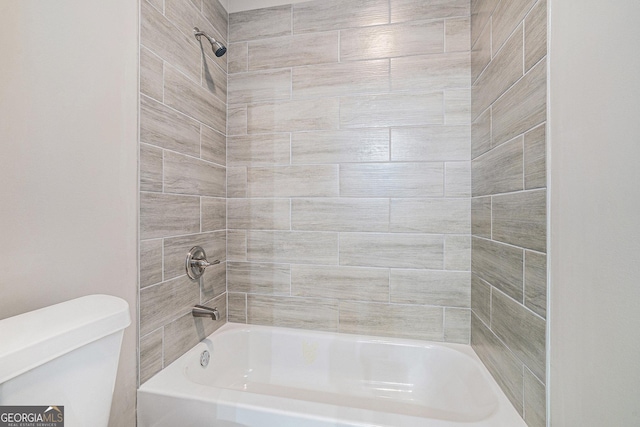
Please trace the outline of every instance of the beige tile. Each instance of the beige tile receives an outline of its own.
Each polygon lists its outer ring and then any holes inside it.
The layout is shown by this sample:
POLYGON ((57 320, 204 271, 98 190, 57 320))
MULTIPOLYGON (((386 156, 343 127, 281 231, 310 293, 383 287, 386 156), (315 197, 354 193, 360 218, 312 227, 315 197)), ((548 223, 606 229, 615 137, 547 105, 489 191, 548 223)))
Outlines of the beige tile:
POLYGON ((340 301, 339 306, 339 332, 343 333, 362 334, 377 336, 381 336, 439 341, 443 341, 443 308, 437 307, 406 305, 394 305, 378 303, 367 303, 340 301), (382 313, 394 313, 390 317, 382 313))
POLYGON ((200 206, 199 197, 150 193, 140 193, 140 240, 162 237, 195 233, 199 232, 200 228, 200 206))
POLYGON ((542 124, 524 135, 524 169, 525 189, 541 188, 546 187, 546 124, 542 124))
POLYGON ((305 132, 293 133, 291 144, 291 162, 295 164, 315 164, 389 161, 389 130, 382 128, 364 129, 331 131, 305 132))
POLYGON ((211 299, 219 296, 225 293, 227 284, 226 275, 226 261, 208 268, 200 280, 201 294, 200 293, 201 304, 211 299))
POLYGON ((140 241, 140 288, 162 282, 162 239, 155 239, 153 240, 146 240, 140 241))
POLYGON ((443 236, 439 235, 417 234, 386 234, 340 233, 340 265, 349 266, 404 268, 417 268, 442 269, 444 265, 443 236))
POLYGON ((442 163, 382 163, 378 164, 340 164, 340 196, 345 197, 438 197, 443 195, 444 168, 442 163))
POLYGON ((473 87, 472 120, 474 120, 488 107, 497 99, 523 75, 523 29, 520 25, 516 31, 509 39, 503 48, 494 55, 493 59, 478 78, 473 87))
POLYGON ((525 21, 525 71, 527 71, 547 54, 547 4, 546 0, 539 0, 528 15, 525 21))
POLYGON ((225 135, 206 126, 202 125, 201 128, 201 158, 210 162, 216 163, 220 165, 226 165, 226 139, 225 135))
POLYGON ((292 34, 291 4, 281 6, 251 10, 229 14, 229 37, 231 42, 236 42, 246 40, 262 39, 279 36, 288 35, 292 34))
POLYGON ((226 104, 207 89, 203 87, 191 80, 171 66, 165 67, 165 89, 164 100, 167 105, 205 124, 222 133, 226 132, 226 104))
POLYGON ((226 323, 227 312, 226 307, 226 295, 223 295, 205 304, 212 308, 217 308, 220 313, 221 320, 217 321, 206 318, 194 318, 190 312, 184 315, 165 326, 164 349, 164 364, 167 366, 192 348, 199 342, 204 339, 226 323))
POLYGON ((432 198, 428 199, 391 199, 390 220, 390 232, 419 232, 441 234, 462 234, 470 232, 470 203, 468 199, 455 199, 432 198))
POLYGON ((227 135, 243 135, 247 134, 247 105, 242 105, 240 106, 229 106, 227 111, 228 117, 227 126, 227 135))
POLYGON ((163 4, 163 0, 148 0, 149 5, 150 4, 155 8, 162 13, 164 9, 163 4))
POLYGON ((201 226, 203 232, 221 230, 226 229, 226 200, 221 198, 217 198, 201 197, 201 226))
POLYGON ((192 306, 199 303, 200 299, 200 291, 198 285, 191 282, 186 275, 169 281, 142 289, 140 292, 140 334, 145 335, 191 311, 192 306))
POLYGON ((470 272, 423 270, 402 270, 392 269, 390 275, 390 297, 389 302, 395 303, 431 305, 436 306, 461 307, 466 308, 470 307, 470 272))
POLYGON ((544 427, 547 425, 546 420, 546 390, 544 384, 533 375, 529 370, 525 368, 524 373, 524 407, 525 421, 529 427, 544 427))
POLYGON ((471 89, 446 89, 444 93, 445 115, 445 119, 444 123, 448 125, 471 125, 471 89))
POLYGON ((247 295, 247 322, 251 324, 270 325, 283 327, 330 331, 335 332, 338 328, 338 309, 337 302, 321 299, 290 297, 277 297, 253 295, 247 295))
POLYGON ((529 251, 525 251, 525 269, 524 273, 525 289, 525 306, 540 316, 546 319, 547 293, 547 264, 546 255, 529 251))
POLYGON ((470 299, 472 312, 483 322, 488 325, 490 324, 491 314, 491 286, 476 275, 472 273, 471 280, 471 297, 470 299))
POLYGON ((338 196, 338 165, 313 165, 309 166, 250 167, 247 172, 247 181, 248 185, 247 192, 247 197, 331 197, 338 196))
POLYGON ((385 24, 389 23, 389 6, 387 0, 353 0, 346 2, 339 0, 324 0, 293 4, 293 29, 295 34, 334 30, 343 28, 367 26, 385 24))
POLYGON ((444 124, 443 97, 441 92, 425 94, 391 94, 344 97, 340 98, 340 128, 380 127, 397 126, 415 126, 437 124, 444 124))
MULTIPOLYGON (((186 275, 185 262, 186 255, 193 246, 201 246, 205 252, 210 263, 216 260, 223 262, 226 260, 226 232, 224 231, 211 232, 168 238, 164 238, 164 274, 165 280, 171 278, 186 275)), ((193 282, 194 286, 198 287, 197 282, 193 282)))
POLYGON ((234 104, 270 101, 279 100, 287 100, 291 98, 291 90, 292 84, 291 69, 282 69, 278 70, 273 70, 235 74, 230 74, 228 78, 229 103, 234 104))
POLYGON ((227 259, 230 261, 247 261, 247 240, 246 236, 247 232, 244 230, 227 230, 227 259))
POLYGON ((491 197, 473 197, 471 204, 471 233, 475 236, 491 239, 491 197))
POLYGON ((545 320, 537 316, 501 292, 493 292, 492 293, 492 320, 491 327, 494 332, 533 373, 539 378, 545 378, 545 365, 546 349, 545 345, 546 327, 545 320))
POLYGON ((201 79, 201 85, 211 93, 226 104, 228 92, 227 79, 227 73, 216 63, 221 60, 213 55, 213 60, 209 55, 213 53, 209 51, 209 46, 208 42, 203 49, 205 54, 203 57, 203 67, 201 79))
POLYGON ((291 226, 290 215, 290 199, 228 199, 227 204, 228 226, 231 229, 244 229, 285 230, 290 230, 291 226))
POLYGON ((449 162, 445 163, 445 197, 471 197, 471 163, 468 161, 462 161, 460 162, 449 162))
MULTIPOLYGON (((471 82, 475 82, 490 62, 492 58, 491 43, 491 25, 487 25, 482 32, 471 50, 471 82)), ((493 69, 495 73, 498 69, 493 69)))
POLYGON ((247 257, 249 261, 282 263, 293 263, 338 265, 338 233, 312 232, 268 231, 247 231, 247 257))
POLYGON ((281 133, 277 134, 257 134, 241 136, 229 136, 227 139, 227 158, 229 166, 249 166, 272 165, 282 165, 290 163, 290 153, 291 137, 289 133, 281 133))
POLYGON ((246 167, 227 167, 227 198, 241 198, 246 197, 247 189, 247 171, 246 167))
POLYGON ((483 154, 491 149, 491 109, 489 108, 482 113, 471 125, 471 158, 474 159, 483 154))
POLYGON ((391 128, 391 160, 396 161, 446 161, 469 160, 470 156, 469 150, 471 129, 468 125, 460 126, 438 126, 391 128))
POLYGON ((229 15, 226 10, 218 0, 204 0, 202 10, 203 14, 207 20, 211 22, 213 26, 217 29, 219 33, 226 37, 229 32, 228 21, 229 23, 229 15))
POLYGON ((516 191, 523 189, 523 137, 518 137, 511 141, 497 147, 477 158, 472 163, 472 192, 474 197, 478 196, 516 191))
POLYGON ((478 318, 472 315, 471 324, 471 341, 472 347, 520 415, 523 415, 523 365, 478 318))
POLYGON ((290 295, 291 285, 291 277, 290 266, 286 264, 242 263, 244 262, 228 262, 227 267, 228 291, 236 293, 266 294, 273 295, 290 295))
POLYGON ((500 0, 471 0, 476 3, 471 6, 471 43, 472 47, 476 43, 481 33, 489 24, 492 13, 500 0))
POLYGON ((465 0, 432 0, 426 2, 422 0, 391 0, 390 4, 391 12, 391 22, 399 22, 454 17, 464 17, 470 15, 470 2, 465 0))
POLYGON ((246 323, 247 319, 246 294, 240 293, 227 293, 228 301, 228 321, 235 323, 246 323))
POLYGON ((265 104, 249 105, 247 109, 247 125, 248 133, 261 133, 280 132, 326 130, 334 130, 338 128, 339 116, 339 98, 324 98, 301 101, 285 101, 265 104))
POLYGON ((436 53, 444 52, 444 20, 427 22, 409 23, 347 29, 340 31, 340 61, 375 59, 436 53))
POLYGON ((238 43, 233 43, 229 44, 227 52, 228 62, 228 70, 229 76, 234 73, 244 72, 248 71, 248 42, 240 42, 238 43))
POLYGON ((167 151, 164 154, 164 192, 169 193, 188 194, 217 197, 226 197, 226 173, 225 168, 220 166, 191 157, 178 154, 167 151))
POLYGON ((162 101, 163 97, 163 60, 152 52, 140 45, 140 92, 145 95, 153 98, 158 101, 162 101))
POLYGON ((492 17, 492 43, 494 52, 500 48, 510 36, 514 30, 522 22, 524 18, 536 1, 537 0, 512 0, 506 1, 502 0, 497 6, 492 17))
POLYGON ((410 91, 414 93, 418 91, 435 91, 450 88, 470 88, 470 57, 469 52, 455 52, 420 56, 413 56, 391 59, 391 86, 393 91, 410 91))
POLYGON ((445 309, 444 326, 444 341, 449 342, 469 345, 470 341, 470 329, 471 313, 470 309, 466 309, 446 307, 445 309))
MULTIPOLYGON (((196 27, 223 43, 226 43, 226 19, 220 19, 217 23, 222 25, 214 26, 200 11, 200 9, 189 0, 164 0, 164 14, 182 33, 188 36, 192 36, 195 41, 193 34, 193 28, 196 27)), ((202 44, 205 48, 210 49, 208 42, 202 44)))
POLYGON ((467 17, 461 18, 454 18, 445 20, 445 52, 470 52, 470 17, 467 17))
POLYGON ((248 47, 248 67, 250 71, 263 69, 282 68, 318 64, 338 62, 338 31, 290 36, 249 42, 248 47))
POLYGON ((296 296, 324 298, 346 300, 369 301, 387 302, 389 298, 389 271, 385 269, 349 267, 301 265, 291 265, 291 293, 296 296))
POLYGON ((194 156, 199 156, 200 152, 200 125, 194 120, 164 105, 144 96, 140 96, 140 141, 163 148, 194 156))
POLYGON ((492 197, 492 239, 514 245, 546 253, 546 190, 541 190, 529 191, 492 197))
POLYGON ((471 237, 468 235, 445 235, 445 270, 464 271, 471 271, 471 237))
POLYGON ((325 64, 293 68, 293 98, 307 98, 372 93, 383 93, 389 90, 389 59, 367 61, 347 62, 332 64, 325 64))
POLYGON ((499 144, 533 128, 546 120, 547 79, 546 74, 546 60, 542 60, 534 67, 518 82, 505 93, 493 106, 493 144, 499 144))
POLYGON ((359 199, 337 198, 313 198, 311 199, 292 199, 291 204, 291 226, 293 230, 316 231, 359 231, 363 232, 370 231, 389 231, 389 199, 359 199))
POLYGON ((161 371, 163 367, 163 329, 160 328, 141 338, 140 339, 140 367, 139 377, 140 385, 144 383, 157 373, 161 371))
POLYGON ((140 191, 162 192, 163 188, 163 154, 162 150, 152 146, 144 144, 140 144, 140 157, 139 161, 140 165, 140 191))
POLYGON ((191 35, 185 35, 157 10, 151 6, 145 1, 141 1, 140 43, 161 58, 177 67, 192 79, 199 81, 201 69, 201 54, 196 41, 191 35))
POLYGON ((518 301, 522 301, 523 297, 523 250, 515 247, 484 239, 472 237, 472 272, 482 279, 518 301))

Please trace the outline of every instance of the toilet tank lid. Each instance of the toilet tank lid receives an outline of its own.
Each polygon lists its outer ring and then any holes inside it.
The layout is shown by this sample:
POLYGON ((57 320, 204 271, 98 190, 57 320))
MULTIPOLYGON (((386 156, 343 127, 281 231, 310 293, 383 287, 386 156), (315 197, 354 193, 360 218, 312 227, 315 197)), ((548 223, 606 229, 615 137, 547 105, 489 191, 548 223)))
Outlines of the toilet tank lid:
POLYGON ((0 384, 10 379, 80 347, 124 329, 131 323, 128 303, 120 298, 107 295, 89 295, 8 318, 0 320, 0 384))

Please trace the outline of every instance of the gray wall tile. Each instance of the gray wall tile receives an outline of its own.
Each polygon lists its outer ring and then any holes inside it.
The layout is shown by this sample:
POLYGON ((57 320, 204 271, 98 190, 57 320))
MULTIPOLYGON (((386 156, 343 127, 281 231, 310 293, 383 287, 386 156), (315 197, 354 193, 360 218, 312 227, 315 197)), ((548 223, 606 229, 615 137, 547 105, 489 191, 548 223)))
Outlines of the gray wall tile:
POLYGON ((140 239, 149 239, 168 236, 195 233, 200 231, 200 203, 198 197, 190 196, 175 195, 148 193, 140 193, 140 239))
POLYGON ((229 102, 234 104, 262 102, 276 100, 287 100, 291 98, 292 77, 290 69, 281 69, 235 74, 230 74, 228 80, 229 102))
MULTIPOLYGON (((209 21, 200 11, 201 8, 196 6, 189 0, 164 0, 164 14, 183 34, 188 35, 193 34, 193 28, 196 27, 224 43, 226 40, 226 20, 225 18, 223 26, 218 26, 212 25, 209 21)), ((206 48, 208 44, 202 44, 206 48)))
POLYGON ((152 286, 144 288, 140 291, 140 334, 145 335, 189 312, 192 306, 200 302, 200 292, 197 284, 194 285, 186 275, 152 286))
POLYGON ((491 321, 491 285, 485 282, 476 275, 472 273, 471 280, 471 296, 470 300, 471 304, 471 308, 473 312, 481 321, 487 325, 489 325, 491 321))
POLYGON ((165 279, 172 278, 186 274, 185 265, 185 256, 193 246, 201 246, 206 253, 209 262, 216 260, 224 262, 226 258, 226 231, 218 231, 191 235, 168 238, 164 238, 164 275, 165 279))
POLYGON ((204 53, 203 60, 203 66, 201 80, 202 87, 208 89, 210 93, 214 95, 219 99, 226 103, 228 94, 227 73, 217 64, 221 59, 213 54, 213 51, 210 51, 208 42, 203 48, 204 53), (212 55, 214 59, 211 58, 212 55))
POLYGON ((347 197, 437 197, 443 195, 444 167, 442 163, 394 163, 366 164, 340 164, 340 196, 347 197))
POLYGON ((227 135, 243 135, 247 134, 247 105, 242 105, 240 106, 229 106, 227 112, 228 116, 227 129, 227 135))
POLYGON ((500 0, 472 0, 471 21, 471 45, 473 46, 478 39, 481 33, 486 27, 496 6, 500 0))
POLYGON ((483 154, 491 149, 491 112, 490 108, 482 113, 471 125, 471 158, 474 159, 483 154))
POLYGON ((491 239, 491 197, 476 197, 472 199, 471 206, 471 220, 472 234, 475 236, 491 239))
POLYGON ((338 233, 309 232, 269 231, 247 231, 247 257, 248 261, 287 263, 338 265, 338 233))
POLYGON ((546 124, 543 124, 526 133, 524 137, 524 169, 525 189, 530 189, 546 187, 546 124))
POLYGON ((404 268, 442 269, 444 265, 443 242, 443 236, 423 234, 380 234, 340 233, 340 265, 357 266, 404 268))
POLYGON ((141 46, 140 49, 140 93, 146 95, 159 101, 162 101, 163 95, 163 60, 159 57, 149 50, 141 46))
POLYGON ((252 167, 247 169, 247 196, 252 197, 332 197, 338 195, 338 165, 314 165, 306 166, 252 167))
POLYGON ((518 137, 513 140, 499 146, 472 161, 472 192, 473 196, 478 196, 522 190, 523 186, 523 137, 518 137))
POLYGON ((226 199, 220 198, 201 197, 201 227, 203 232, 210 231, 222 230, 226 229, 226 205, 227 207, 226 199))
POLYGON ((460 234, 470 233, 470 204, 469 199, 453 199, 434 198, 430 199, 391 199, 390 232, 414 232, 460 234))
POLYGON ((228 167, 226 171, 227 173, 227 198, 239 198, 246 197, 247 189, 247 167, 228 167))
POLYGON ((397 22, 443 18, 462 16, 470 16, 470 2, 463 0, 434 0, 426 2, 421 0, 391 0, 390 6, 391 8, 391 22, 397 22))
POLYGON ((395 303, 416 304, 470 308, 470 272, 423 270, 402 270, 392 269, 390 273, 390 297, 389 302, 395 303))
POLYGON ((226 173, 225 168, 205 161, 167 151, 164 155, 164 191, 168 193, 191 194, 216 197, 226 197, 226 173))
POLYGON ((399 126, 417 126, 444 123, 443 96, 441 92, 425 94, 396 94, 344 97, 340 98, 340 128, 380 127, 399 126))
POLYGON ((200 125, 194 120, 145 96, 140 96, 140 141, 163 148, 194 156, 199 156, 200 150, 200 125))
POLYGON ((315 64, 332 63, 338 62, 338 31, 322 33, 297 35, 265 40, 251 41, 248 45, 248 67, 250 71, 255 70, 291 67, 315 64))
POLYGON ((375 59, 414 55, 419 55, 444 52, 444 21, 429 21, 431 22, 408 23, 340 30, 340 61, 375 59))
POLYGON ((291 297, 275 297, 255 295, 247 295, 247 323, 256 324, 329 331, 338 331, 338 308, 337 303, 329 300, 322 299, 291 297))
POLYGON ((202 303, 206 301, 219 296, 226 292, 226 262, 223 262, 208 268, 206 273, 200 280, 201 293, 200 298, 202 303))
POLYGON ((144 240, 140 242, 140 288, 141 288, 161 282, 163 277, 162 264, 163 260, 162 249, 162 239, 155 239, 153 240, 144 240))
POLYGON ((545 378, 545 342, 546 330, 545 321, 504 294, 495 290, 492 294, 492 310, 491 329, 538 378, 545 378))
POLYGON ((492 202, 492 239, 521 247, 535 250, 541 252, 546 252, 546 190, 536 190, 518 193, 494 196, 492 202))
POLYGON ((239 323, 247 323, 246 308, 246 301, 247 295, 243 293, 227 293, 228 302, 228 306, 227 310, 228 318, 228 322, 239 323))
POLYGON ((280 133, 278 134, 258 134, 239 136, 229 136, 227 139, 227 158, 229 166, 249 166, 272 165, 281 165, 290 163, 291 137, 289 133, 280 133))
POLYGON ((226 10, 218 0, 203 0, 202 10, 203 14, 213 25, 216 30, 226 39, 229 29, 228 30, 229 15, 226 10))
POLYGON ((501 47, 516 27, 520 24, 535 2, 537 0, 512 0, 508 1, 501 1, 497 6, 492 17, 492 38, 493 50, 496 51, 501 47))
POLYGON ((230 261, 247 261, 247 232, 244 230, 227 230, 227 259, 230 261))
POLYGON ((291 11, 292 5, 283 5, 274 7, 251 10, 229 14, 229 37, 230 41, 235 42, 246 40, 260 39, 291 34, 292 30, 291 11))
POLYGON ((525 71, 527 71, 547 54, 547 4, 546 0, 539 0, 528 15, 525 21, 525 71))
POLYGON ((471 131, 468 125, 460 126, 439 126, 391 128, 391 160, 396 161, 446 161, 469 160, 470 156, 469 144, 471 131))
POLYGON ((319 130, 334 130, 338 128, 339 114, 339 101, 336 97, 301 101, 288 101, 264 104, 251 105, 247 106, 247 127, 248 133, 262 133, 319 130))
POLYGON ((311 199, 293 199, 291 203, 291 226, 293 230, 322 231, 380 231, 384 232, 389 230, 389 199, 367 199, 313 198, 311 199))
POLYGON ((471 124, 471 89, 445 89, 444 94, 445 119, 443 124, 450 125, 467 125, 471 124))
POLYGON ((544 384, 537 379, 529 370, 525 368, 524 373, 524 407, 525 421, 529 427, 544 427, 547 425, 546 420, 546 392, 544 384))
POLYGON ((472 271, 482 279, 499 289, 518 301, 522 301, 523 297, 523 250, 496 242, 484 239, 472 237, 472 271))
POLYGON ((228 226, 230 229, 279 230, 290 230, 291 226, 290 213, 290 199, 229 199, 227 202, 228 226))
POLYGON ((435 54, 420 56, 411 56, 391 59, 391 87, 393 91, 434 91, 449 88, 470 88, 470 56, 468 51, 462 52, 435 54))
POLYGON ((388 0, 353 0, 346 2, 339 0, 324 0, 293 4, 293 27, 294 33, 307 33, 319 31, 328 31, 343 28, 367 26, 385 24, 389 22, 389 9, 388 0))
POLYGON ((479 36, 479 38, 473 46, 471 53, 471 81, 475 82, 490 62, 492 58, 491 43, 491 25, 487 25, 479 36))
POLYGON ((240 42, 238 43, 233 43, 229 44, 227 53, 228 61, 228 72, 230 76, 233 73, 237 73, 244 72, 248 71, 248 42, 240 42))
POLYGON ((370 268, 302 265, 291 265, 291 292, 294 296, 325 298, 345 300, 368 301, 387 302, 389 298, 389 269, 370 268))
POLYGON ((377 303, 366 303, 341 301, 339 305, 340 314, 339 327, 339 332, 403 338, 421 339, 437 341, 442 341, 444 336, 443 325, 443 308, 439 307, 408 305, 393 305, 377 303), (385 316, 380 313, 394 312, 394 316, 385 316))
POLYGON ((222 165, 226 164, 226 136, 204 125, 201 125, 201 157, 202 159, 222 165))
POLYGON ((140 339, 140 364, 139 369, 140 381, 141 385, 149 379, 163 368, 163 329, 160 328, 141 338, 140 339))
POLYGON ((547 293, 547 262, 545 254, 538 253, 529 251, 525 251, 525 306, 540 316, 546 319, 547 293))
POLYGON ((163 188, 163 154, 162 150, 152 146, 144 144, 140 144, 140 156, 139 160, 140 174, 140 191, 162 192, 163 188))
POLYGON ((276 264, 233 262, 228 262, 227 267, 228 291, 235 293, 270 294, 271 295, 290 295, 291 287, 291 277, 290 266, 287 264, 276 264))
POLYGON ((471 237, 468 235, 445 235, 445 270, 467 271, 471 271, 471 237))
POLYGON ((445 162, 445 197, 471 197, 471 162, 465 161, 467 162, 445 162))
POLYGON ((445 52, 470 52, 470 17, 465 17, 463 18, 451 18, 445 20, 445 52))
POLYGON ((366 129, 293 133, 291 143, 291 162, 300 164, 366 162, 389 161, 389 130, 384 128, 378 129, 366 129))
POLYGON ((445 307, 444 330, 444 342, 451 342, 463 344, 470 344, 470 331, 471 311, 468 309, 455 308, 445 307))

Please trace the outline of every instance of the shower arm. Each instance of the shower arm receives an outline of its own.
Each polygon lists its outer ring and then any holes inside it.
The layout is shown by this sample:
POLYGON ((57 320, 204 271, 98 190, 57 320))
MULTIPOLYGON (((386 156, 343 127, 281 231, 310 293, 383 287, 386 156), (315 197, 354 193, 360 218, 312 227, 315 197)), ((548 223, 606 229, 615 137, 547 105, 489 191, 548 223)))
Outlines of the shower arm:
POLYGON ((223 44, 217 41, 212 37, 208 35, 197 27, 194 27, 193 31, 196 38, 200 41, 200 37, 203 36, 209 41, 216 57, 221 57, 226 53, 227 49, 223 44))

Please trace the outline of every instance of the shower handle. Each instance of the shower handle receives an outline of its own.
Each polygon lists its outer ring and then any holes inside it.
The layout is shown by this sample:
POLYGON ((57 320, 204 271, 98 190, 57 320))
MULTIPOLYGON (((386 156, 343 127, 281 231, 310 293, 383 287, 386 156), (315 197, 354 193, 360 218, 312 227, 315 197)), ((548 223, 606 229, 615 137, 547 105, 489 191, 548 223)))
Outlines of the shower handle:
POLYGON ((191 280, 195 281, 199 279, 204 273, 206 268, 220 263, 220 260, 215 260, 211 263, 207 261, 205 252, 203 248, 199 246, 194 246, 188 253, 185 262, 185 266, 187 274, 191 280))

